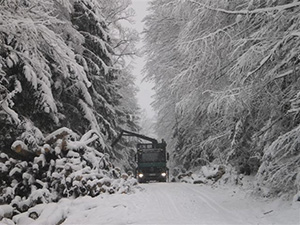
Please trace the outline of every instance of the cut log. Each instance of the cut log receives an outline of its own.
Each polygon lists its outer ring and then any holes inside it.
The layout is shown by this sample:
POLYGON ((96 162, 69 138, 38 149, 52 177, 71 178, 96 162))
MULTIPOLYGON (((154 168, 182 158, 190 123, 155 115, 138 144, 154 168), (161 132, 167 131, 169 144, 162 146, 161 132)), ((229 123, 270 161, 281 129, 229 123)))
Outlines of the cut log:
POLYGON ((34 157, 37 156, 34 152, 28 151, 27 145, 21 141, 16 141, 12 144, 11 148, 14 152, 18 154, 20 157, 21 158, 25 160, 33 160, 34 157))
POLYGON ((44 146, 43 147, 39 147, 39 149, 35 152, 38 156, 42 154, 46 154, 45 155, 50 153, 51 152, 51 148, 49 144, 44 144, 44 146))
POLYGON ((211 179, 214 180, 214 183, 218 181, 225 173, 226 171, 225 172, 225 167, 223 166, 219 166, 218 169, 218 171, 213 175, 207 177, 207 179, 211 179))
POLYGON ((204 180, 199 179, 197 180, 196 180, 192 183, 195 184, 204 184, 208 183, 204 180))
POLYGON ((2 218, 7 218, 11 219, 13 215, 13 211, 14 211, 13 207, 9 205, 0 205, 0 220, 4 219, 2 218))
POLYGON ((33 211, 29 213, 29 217, 35 220, 38 219, 39 215, 37 212, 33 211))
POLYGON ((125 180, 125 181, 128 180, 128 176, 129 178, 128 174, 124 173, 121 175, 121 178, 125 180))
POLYGON ((184 178, 185 177, 191 177, 193 173, 191 172, 187 172, 189 173, 185 173, 179 174, 177 178, 180 180, 184 178))
POLYGON ((70 150, 66 147, 68 146, 66 138, 63 138, 61 145, 62 152, 63 151, 67 151, 70 150))
POLYGON ((61 128, 50 134, 45 138, 45 142, 50 145, 51 145, 57 142, 57 140, 62 139, 66 139, 67 136, 76 137, 77 135, 71 130, 67 128, 63 127, 64 128, 61 128))
POLYGON ((4 163, 5 162, 9 159, 8 155, 4 153, 0 153, 0 163, 4 163))

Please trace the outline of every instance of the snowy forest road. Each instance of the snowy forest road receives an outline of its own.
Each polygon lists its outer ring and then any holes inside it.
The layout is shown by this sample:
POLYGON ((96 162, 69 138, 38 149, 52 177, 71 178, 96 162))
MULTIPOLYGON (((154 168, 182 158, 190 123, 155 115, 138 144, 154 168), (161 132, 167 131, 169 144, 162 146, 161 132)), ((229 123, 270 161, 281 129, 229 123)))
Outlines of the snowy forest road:
POLYGON ((299 212, 297 208, 287 210, 283 205, 277 206, 264 201, 255 200, 249 196, 245 198, 245 193, 240 191, 228 188, 213 188, 206 186, 196 185, 181 183, 152 183, 139 185, 142 189, 133 194, 125 195, 104 195, 93 199, 89 198, 75 199, 68 211, 67 219, 63 223, 63 225, 72 224, 100 224, 104 225, 109 224, 299 224, 299 212))

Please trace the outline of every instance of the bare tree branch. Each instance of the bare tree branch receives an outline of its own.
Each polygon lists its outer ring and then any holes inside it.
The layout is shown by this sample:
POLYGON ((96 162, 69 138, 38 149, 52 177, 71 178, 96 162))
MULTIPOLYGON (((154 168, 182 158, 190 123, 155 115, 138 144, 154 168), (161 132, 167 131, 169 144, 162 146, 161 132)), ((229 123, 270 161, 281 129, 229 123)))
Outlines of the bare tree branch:
POLYGON ((288 4, 276 6, 277 7, 270 7, 260 8, 252 10, 242 10, 236 11, 228 10, 220 8, 215 8, 199 2, 197 2, 193 0, 187 0, 190 2, 198 5, 209 10, 220 12, 228 14, 238 14, 236 15, 242 14, 246 14, 244 15, 251 14, 264 13, 274 11, 280 11, 285 10, 296 7, 300 6, 300 2, 293 2, 288 4))

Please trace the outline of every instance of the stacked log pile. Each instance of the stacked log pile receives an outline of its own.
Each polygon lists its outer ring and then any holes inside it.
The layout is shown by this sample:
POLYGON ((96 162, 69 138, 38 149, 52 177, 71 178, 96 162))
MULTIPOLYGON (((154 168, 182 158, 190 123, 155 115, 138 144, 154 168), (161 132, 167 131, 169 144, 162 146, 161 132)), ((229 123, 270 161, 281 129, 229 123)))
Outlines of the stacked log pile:
POLYGON ((116 168, 109 162, 106 154, 97 151, 95 147, 91 147, 92 143, 97 142, 102 143, 97 132, 91 131, 86 134, 80 139, 77 135, 67 128, 63 128, 45 137, 43 145, 39 146, 32 152, 23 141, 16 141, 12 146, 12 150, 27 160, 14 159, 4 153, 0 153, 0 205, 11 205, 14 209, 15 213, 23 212, 40 203, 56 202, 63 197, 75 197, 87 195, 94 197, 102 193, 127 193, 132 186, 136 184, 136 180, 126 174, 121 174, 120 169, 116 168))

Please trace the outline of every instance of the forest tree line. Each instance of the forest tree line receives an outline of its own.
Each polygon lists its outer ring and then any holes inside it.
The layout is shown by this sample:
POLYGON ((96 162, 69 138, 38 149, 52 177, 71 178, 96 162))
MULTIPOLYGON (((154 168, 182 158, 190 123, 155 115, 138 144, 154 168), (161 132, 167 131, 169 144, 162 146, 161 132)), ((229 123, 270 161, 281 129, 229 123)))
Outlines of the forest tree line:
MULTIPOLYGON (((12 144, 16 139, 25 143, 30 150, 35 151, 39 146, 42 136, 50 133, 61 127, 68 127, 81 136, 90 130, 96 131, 106 145, 101 147, 103 151, 111 152, 110 144, 118 134, 118 129, 122 127, 134 130, 138 129, 137 120, 138 108, 135 96, 136 89, 131 67, 125 58, 136 55, 135 44, 139 38, 137 32, 121 25, 121 20, 131 20, 134 12, 130 7, 131 1, 103 1, 95 0, 63 1, 49 0, 42 2, 34 0, 9 0, 0 2, 1 23, 0 28, 0 85, 1 91, 0 150, 9 152, 12 144)), ((115 152, 111 155, 118 159, 123 156, 123 160, 127 162, 129 157, 126 151, 121 154, 115 152)))
POLYGON ((95 196, 101 193, 127 193, 132 185, 136 183, 130 174, 122 174, 122 171, 132 170, 134 163, 134 151, 130 144, 123 145, 123 149, 112 149, 111 144, 117 136, 120 128, 136 131, 138 127, 138 114, 139 110, 135 96, 136 90, 132 73, 132 67, 127 59, 136 55, 137 51, 135 45, 139 38, 137 32, 122 25, 121 21, 132 21, 133 11, 130 7, 131 0, 108 1, 104 0, 44 0, 0 0, 0 205, 9 204, 13 207, 14 213, 20 213, 37 204, 57 201, 63 197, 75 197, 85 195, 95 196))
POLYGON ((173 166, 191 170, 208 164, 231 165, 238 173, 256 176, 257 190, 269 190, 262 194, 269 196, 285 193, 294 194, 299 191, 300 175, 299 167, 300 159, 299 140, 300 104, 300 2, 292 0, 243 0, 239 1, 223 0, 153 0, 150 4, 150 13, 145 19, 145 53, 147 57, 146 70, 147 78, 154 81, 156 93, 154 107, 158 112, 158 135, 166 138, 173 156, 173 166))

